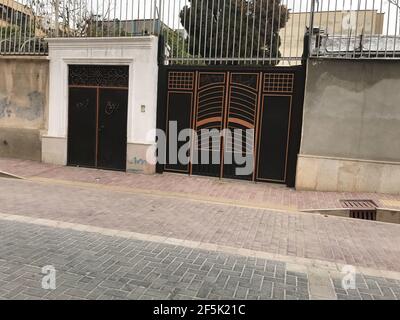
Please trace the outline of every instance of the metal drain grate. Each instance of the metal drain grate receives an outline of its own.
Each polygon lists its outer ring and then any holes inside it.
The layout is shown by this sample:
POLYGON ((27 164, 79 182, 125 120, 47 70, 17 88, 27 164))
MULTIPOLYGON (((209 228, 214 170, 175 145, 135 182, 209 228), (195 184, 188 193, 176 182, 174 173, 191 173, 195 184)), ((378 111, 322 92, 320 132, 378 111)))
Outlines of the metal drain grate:
POLYGON ((376 221, 377 219, 377 214, 376 210, 370 210, 360 211, 356 210, 358 211, 350 211, 350 218, 366 220, 376 221))
POLYGON ((376 221, 377 219, 377 207, 376 203, 372 200, 342 200, 340 201, 343 207, 350 210, 350 216, 351 218, 376 221))

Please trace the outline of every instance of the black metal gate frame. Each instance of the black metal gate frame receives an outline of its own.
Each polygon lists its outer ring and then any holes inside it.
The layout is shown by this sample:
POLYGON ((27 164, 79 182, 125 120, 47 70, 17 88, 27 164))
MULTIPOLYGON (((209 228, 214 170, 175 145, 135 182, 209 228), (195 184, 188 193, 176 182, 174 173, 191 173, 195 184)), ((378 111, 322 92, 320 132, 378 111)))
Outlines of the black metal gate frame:
MULTIPOLYGON (((192 117, 191 122, 193 128, 194 118, 193 111, 196 107, 194 104, 197 96, 197 86, 198 74, 204 72, 208 73, 219 72, 233 73, 259 73, 258 98, 257 113, 255 125, 255 140, 254 153, 255 165, 252 181, 264 181, 257 176, 259 156, 258 143, 259 135, 257 131, 260 125, 262 111, 261 109, 263 96, 262 83, 262 73, 275 73, 294 74, 294 87, 291 96, 295 107, 291 107, 289 140, 287 148, 288 152, 286 168, 287 173, 285 181, 278 181, 268 180, 264 182, 286 183, 290 187, 294 187, 297 167, 297 159, 300 149, 302 125, 304 94, 306 70, 306 65, 284 67, 262 66, 231 66, 223 65, 203 66, 173 65, 169 66, 161 65, 159 68, 157 122, 157 128, 166 131, 167 129, 167 100, 168 86, 168 74, 170 71, 179 72, 193 72, 195 76, 195 84, 193 89, 192 110, 192 117)), ((166 171, 163 164, 157 163, 157 173, 162 173, 166 171)), ((225 83, 225 94, 228 95, 229 79, 225 83)), ((192 175, 192 163, 190 163, 189 175, 192 175)), ((224 113, 227 109, 227 99, 225 99, 224 113)), ((223 168, 223 164, 221 164, 221 172, 219 178, 223 178, 222 172, 223 168)), ((225 122, 227 117, 224 116, 225 122)))
MULTIPOLYGON (((121 171, 121 169, 109 168, 103 168, 98 165, 99 145, 99 132, 100 96, 100 90, 119 90, 129 92, 129 87, 124 76, 129 78, 129 70, 126 75, 114 74, 108 78, 103 74, 97 74, 96 77, 90 78, 90 74, 80 75, 76 75, 79 84, 72 84, 71 67, 76 68, 83 68, 87 67, 92 68, 99 68, 103 71, 105 68, 126 67, 121 65, 86 65, 69 65, 68 68, 68 90, 73 89, 91 89, 96 90, 95 122, 95 133, 94 168, 112 170, 121 171)), ((69 160, 69 147, 67 153, 69 160)), ((70 129, 68 127, 68 135, 70 129)))
POLYGON ((96 132, 95 153, 95 168, 99 168, 100 169, 98 166, 98 158, 99 138, 98 134, 99 128, 98 126, 99 122, 99 101, 100 89, 122 90, 128 90, 128 88, 126 87, 120 87, 104 86, 100 86, 80 85, 70 85, 68 86, 69 90, 71 88, 96 89, 96 132))

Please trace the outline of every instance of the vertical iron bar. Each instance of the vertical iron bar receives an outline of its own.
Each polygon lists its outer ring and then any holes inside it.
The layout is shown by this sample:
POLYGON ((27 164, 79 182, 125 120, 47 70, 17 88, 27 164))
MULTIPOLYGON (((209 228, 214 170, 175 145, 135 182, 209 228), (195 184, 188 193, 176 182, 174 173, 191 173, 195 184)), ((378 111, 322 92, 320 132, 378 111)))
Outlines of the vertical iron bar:
POLYGON ((217 62, 218 46, 218 37, 220 17, 219 18, 220 12, 220 1, 222 0, 218 0, 217 18, 217 25, 215 39, 215 65, 217 62))
POLYGON ((256 60, 257 65, 259 62, 260 43, 261 37, 261 26, 263 7, 263 0, 260 0, 259 7, 259 18, 258 35, 257 53, 256 60))
POLYGON ((248 39, 249 23, 250 7, 249 9, 250 2, 245 2, 246 6, 246 27, 245 42, 244 46, 245 48, 244 55, 245 61, 244 59, 244 64, 248 63, 247 62, 247 53, 248 39))
POLYGON ((279 1, 278 20, 277 32, 276 49, 276 59, 280 58, 279 57, 279 43, 281 39, 280 34, 281 15, 282 5, 280 1, 279 1))
MULTIPOLYGON (((185 0, 184 15, 183 23, 184 27, 184 30, 186 30, 187 25, 186 27, 187 20, 186 16, 187 14, 187 0, 185 0)), ((182 57, 182 64, 184 61, 184 53, 187 51, 189 51, 189 48, 186 49, 186 41, 184 37, 183 36, 183 40, 182 57)), ((188 34, 187 36, 189 37, 190 35, 188 34)), ((189 58, 189 56, 186 57, 189 58)))
POLYGON ((11 4, 11 16, 10 27, 9 44, 9 53, 11 54, 12 50, 11 52, 12 42, 12 35, 13 29, 15 29, 13 25, 14 20, 15 12, 13 4, 11 4))
POLYGON ((176 4, 176 0, 174 0, 173 6, 172 26, 172 32, 171 30, 172 36, 172 41, 171 39, 172 46, 172 50, 173 56, 172 56, 174 59, 178 57, 179 56, 178 51, 179 53, 179 39, 178 41, 179 34, 176 32, 175 27, 175 20, 176 4), (175 47, 175 37, 176 39, 176 50, 175 47))
POLYGON ((273 40, 274 30, 275 12, 275 1, 277 0, 273 0, 273 6, 272 13, 271 26, 272 24, 271 31, 271 36, 269 50, 270 52, 269 61, 270 65, 272 61, 272 56, 273 40))
POLYGON ((397 57, 396 56, 396 52, 397 36, 398 29, 399 15, 399 0, 396 0, 396 15, 395 30, 393 46, 393 58, 397 57))
MULTIPOLYGON (((326 40, 328 40, 329 34, 329 24, 330 8, 331 0, 328 0, 328 7, 327 12, 326 25, 325 30, 326 36, 326 40)), ((327 48, 326 46, 327 42, 324 46, 325 55, 327 52, 327 48)), ((333 27, 334 29, 334 26, 333 27)))
POLYGON ((254 43, 255 29, 256 11, 257 4, 257 0, 254 0, 252 4, 253 4, 252 17, 253 21, 252 28, 252 32, 251 47, 250 60, 250 64, 253 62, 254 52, 253 53, 254 47, 254 43))
MULTIPOLYGON (((284 4, 286 8, 285 16, 284 20, 285 24, 284 29, 284 35, 282 43, 283 45, 282 50, 285 54, 286 56, 286 46, 287 34, 287 30, 289 26, 288 25, 289 19, 288 21, 289 5, 289 0, 286 0, 286 4, 284 4)), ((288 57, 282 56, 282 59, 280 60, 283 60, 287 62, 289 60, 291 59, 287 59, 288 57)), ((291 58, 291 56, 289 57, 290 58, 291 58)))
MULTIPOLYGON (((357 11, 356 18, 356 27, 354 37, 354 44, 353 53, 353 57, 356 57, 356 45, 358 41, 357 39, 358 37, 358 32, 359 14, 360 10, 361 0, 358 0, 357 4, 357 8, 356 13, 357 11)), ((360 35, 360 39, 362 38, 360 35)))
POLYGON ((239 37, 238 44, 239 42, 238 53, 238 64, 240 64, 241 51, 242 39, 242 35, 243 17, 243 2, 244 1, 240 0, 241 2, 241 6, 240 23, 239 37))
POLYGON ((389 33, 390 25, 391 9, 391 2, 388 1, 387 3, 388 5, 388 16, 387 23, 386 38, 385 49, 384 58, 388 57, 387 56, 388 47, 389 33))
POLYGON ((200 12, 199 31, 198 55, 199 59, 201 57, 201 53, 202 33, 203 13, 203 3, 204 2, 200 1, 201 5, 200 12))
POLYGON ((334 51, 335 38, 336 36, 336 28, 337 16, 338 4, 338 0, 335 0, 335 7, 334 20, 333 27, 334 25, 333 29, 332 42, 332 55, 334 51))
MULTIPOLYGON (((321 56, 320 55, 321 36, 321 32, 322 18, 323 14, 321 7, 322 9, 322 4, 320 9, 320 4, 318 1, 318 11, 317 9, 319 16, 318 33, 317 44, 317 57, 321 56)), ((324 0, 320 0, 322 1, 324 0)))
POLYGON ((236 58, 235 57, 236 39, 236 30, 237 24, 238 6, 238 0, 235 0, 235 2, 234 21, 233 36, 232 53, 232 59, 236 58))
POLYGON ((372 10, 371 17, 371 27, 370 38, 369 49, 368 58, 371 58, 371 53, 373 37, 375 36, 375 24, 377 16, 377 13, 375 13, 375 0, 373 0, 372 10))
MULTIPOLYGON (((213 34, 214 14, 214 10, 215 0, 212 0, 211 17, 210 19, 211 23, 210 37, 209 50, 209 63, 211 63, 212 53, 213 34)), ((220 0, 216 0, 218 1, 220 0)))
POLYGON ((206 9, 205 26, 204 42, 203 45, 204 45, 203 52, 203 56, 204 62, 205 64, 207 60, 206 59, 206 46, 208 34, 208 14, 209 0, 206 0, 206 9))
POLYGON ((227 37, 226 54, 227 64, 229 64, 228 60, 230 49, 229 51, 230 37, 230 30, 231 24, 232 4, 233 0, 230 0, 229 3, 229 9, 228 24, 227 37))
MULTIPOLYGON (((362 29, 362 36, 363 34, 361 41, 360 39, 361 49, 360 57, 363 57, 364 53, 364 47, 365 37, 368 36, 366 31, 367 13, 367 8, 368 10, 367 4, 367 0, 363 0, 365 1, 364 15, 364 19, 362 29)), ((371 14, 372 16, 372 11, 371 14)))
POLYGON ((269 6, 270 0, 267 0, 266 12, 265 27, 264 39, 263 54, 263 63, 264 65, 266 60, 267 44, 267 36, 268 32, 269 14, 269 6))
POLYGON ((226 0, 224 0, 223 5, 223 14, 221 32, 221 56, 220 54, 221 59, 221 63, 222 65, 223 51, 224 45, 224 41, 225 23, 225 17, 226 9, 225 11, 226 5, 226 0))
MULTIPOLYGON (((309 37, 309 45, 308 43, 309 49, 309 55, 312 55, 312 43, 314 28, 315 3, 316 0, 311 0, 310 24, 309 37)), ((346 0, 342 0, 344 1, 346 0)))

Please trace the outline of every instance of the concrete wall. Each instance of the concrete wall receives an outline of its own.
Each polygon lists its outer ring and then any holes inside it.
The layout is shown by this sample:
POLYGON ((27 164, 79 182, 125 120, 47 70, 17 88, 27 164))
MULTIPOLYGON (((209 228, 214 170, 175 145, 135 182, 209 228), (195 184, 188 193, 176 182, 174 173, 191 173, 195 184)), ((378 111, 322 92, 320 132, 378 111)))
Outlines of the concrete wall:
POLYGON ((298 163, 297 188, 304 190, 339 191, 356 191, 400 193, 400 63, 396 61, 366 61, 320 60, 313 59, 309 61, 305 97, 302 145, 298 163))
POLYGON ((2 57, 0 60, 0 157, 12 157, 24 159, 41 160, 41 144, 40 139, 41 131, 46 130, 48 83, 49 64, 46 58, 9 58, 2 57))

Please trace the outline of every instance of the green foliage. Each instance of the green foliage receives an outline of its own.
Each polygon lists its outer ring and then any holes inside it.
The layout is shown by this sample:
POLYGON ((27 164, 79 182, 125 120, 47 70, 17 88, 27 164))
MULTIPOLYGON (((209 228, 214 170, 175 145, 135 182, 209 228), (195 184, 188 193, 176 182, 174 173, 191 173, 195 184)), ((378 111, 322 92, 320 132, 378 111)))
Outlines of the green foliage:
POLYGON ((246 0, 189 0, 190 5, 184 7, 180 13, 180 20, 189 35, 190 41, 189 48, 189 52, 199 53, 208 57, 231 57, 242 58, 271 57, 276 58, 281 56, 279 49, 281 42, 279 34, 279 30, 285 26, 289 18, 289 11, 287 7, 282 4, 282 0, 266 0, 262 1, 246 0))
POLYGON ((188 45, 187 41, 183 35, 179 31, 168 29, 164 29, 163 34, 165 41, 168 46, 170 51, 169 54, 171 57, 187 59, 190 58, 198 58, 198 56, 194 56, 189 53, 188 50, 188 45))
POLYGON ((8 39, 12 38, 12 40, 15 36, 19 37, 20 28, 19 28, 16 26, 6 26, 8 27, 3 26, 1 27, 0 28, 0 39, 8 39))
POLYGON ((0 51, 13 53, 14 52, 24 52, 29 53, 33 52, 40 53, 47 51, 47 45, 44 41, 43 37, 36 37, 34 31, 27 27, 22 28, 15 26, 4 26, 0 28, 0 51))
POLYGON ((34 37, 34 32, 33 28, 30 27, 32 26, 21 27, 13 25, 8 25, 10 26, 1 26, 0 29, 0 39, 13 39, 16 37, 18 41, 19 38, 24 39, 34 37))

